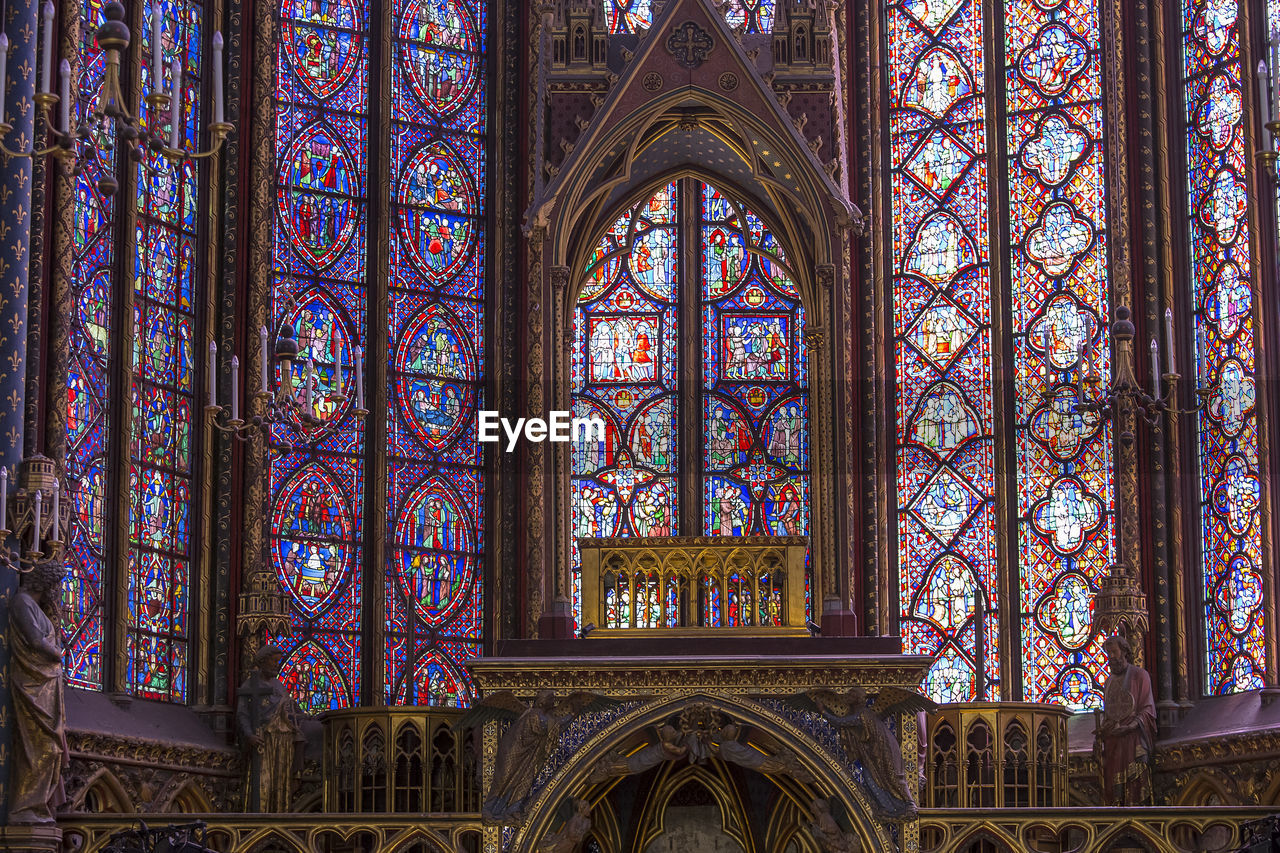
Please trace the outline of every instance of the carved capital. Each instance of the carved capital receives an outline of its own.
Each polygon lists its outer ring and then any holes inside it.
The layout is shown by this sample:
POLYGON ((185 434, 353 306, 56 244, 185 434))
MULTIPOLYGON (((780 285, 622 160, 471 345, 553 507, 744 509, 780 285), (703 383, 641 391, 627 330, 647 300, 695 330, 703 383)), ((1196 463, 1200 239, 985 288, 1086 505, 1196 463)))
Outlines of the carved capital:
POLYGON ((815 273, 817 281, 823 290, 829 291, 833 288, 835 277, 835 268, 834 264, 821 264, 816 267, 815 273))
POLYGON ((811 353, 819 352, 824 346, 826 339, 826 335, 825 330, 818 326, 809 325, 805 327, 803 334, 803 340, 806 350, 811 353))
POLYGON ((551 266, 550 271, 552 285, 556 293, 557 297, 563 297, 567 289, 569 281, 570 268, 566 266, 551 266))

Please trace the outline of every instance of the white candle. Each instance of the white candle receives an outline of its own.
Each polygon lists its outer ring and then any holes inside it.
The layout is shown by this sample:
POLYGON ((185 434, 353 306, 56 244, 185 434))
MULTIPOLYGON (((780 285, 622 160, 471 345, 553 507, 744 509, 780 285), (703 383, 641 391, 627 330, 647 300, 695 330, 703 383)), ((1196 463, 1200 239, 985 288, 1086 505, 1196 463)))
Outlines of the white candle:
POLYGON ((1153 336, 1150 343, 1151 360, 1152 370, 1152 395, 1158 398, 1161 390, 1159 362, 1160 360, 1157 339, 1153 336))
MULTIPOLYGON (((1269 75, 1266 61, 1260 60, 1257 67, 1257 85, 1258 101, 1264 129, 1262 136, 1263 141, 1268 140, 1270 131, 1265 128, 1272 122, 1272 104, 1269 91, 1269 75)), ((1263 145, 1270 150, 1271 145, 1263 145)))
POLYGON ((171 65, 173 94, 171 116, 170 149, 180 149, 181 133, 183 122, 183 102, 181 65, 179 59, 175 59, 171 65))
POLYGON ((7 499, 8 481, 9 477, 7 467, 0 466, 0 530, 8 531, 7 514, 7 499))
POLYGON ((150 6, 151 20, 151 88, 157 93, 163 93, 163 59, 162 36, 162 7, 157 1, 150 6))
POLYGON ((335 380, 336 396, 340 397, 343 396, 343 354, 340 342, 336 350, 335 364, 335 380))
POLYGON ((1051 333, 1047 321, 1042 328, 1042 347, 1044 354, 1045 363, 1044 372, 1044 378, 1048 380, 1050 373, 1053 368, 1051 354, 1051 333))
POLYGON ((7 62, 7 55, 9 48, 9 42, 7 37, 4 33, 0 32, 0 123, 5 123, 5 98, 7 62))
MULTIPOLYGON (((1272 74, 1280 73, 1280 32, 1272 32, 1269 41, 1270 62, 1269 69, 1272 74)), ((1271 114, 1273 121, 1280 113, 1280 85, 1273 85, 1270 92, 1271 114)))
POLYGON ((260 348, 259 358, 260 376, 260 392, 267 393, 269 389, 269 380, 267 350, 268 344, 268 334, 267 329, 264 324, 259 330, 260 348))
POLYGON ((40 93, 45 94, 52 94, 53 39, 53 29, 54 7, 52 0, 46 0, 41 9, 41 82, 40 93))
POLYGON ((31 547, 33 551, 40 552, 40 533, 43 495, 41 491, 37 490, 34 496, 33 511, 32 543, 31 547))
POLYGON ((362 350, 355 349, 353 355, 355 380, 356 382, 356 408, 363 411, 365 407, 363 375, 362 364, 363 366, 362 350))
POLYGON ((235 421, 239 421, 239 358, 233 355, 231 359, 231 420, 235 421))
POLYGON ((61 115, 61 126, 65 134, 70 135, 72 131, 71 122, 71 68, 68 60, 63 59, 60 64, 60 85, 61 93, 60 101, 61 115))
POLYGON ((50 541, 55 543, 60 542, 60 489, 56 480, 52 488, 52 504, 50 541))
POLYGON ((314 366, 310 357, 306 363, 304 378, 305 386, 305 406, 307 414, 310 415, 314 413, 314 396, 313 386, 314 366))
POLYGON ((212 65, 212 78, 214 102, 214 122, 220 124, 224 122, 223 71, 223 38, 221 32, 215 32, 212 39, 213 54, 212 65))
POLYGON ((216 389, 216 368, 217 346, 216 341, 210 341, 208 349, 207 368, 208 407, 217 408, 216 389))
POLYGON ((1176 375, 1176 349, 1174 336, 1173 313, 1170 307, 1165 310, 1166 348, 1168 352, 1168 372, 1172 375, 1176 375))

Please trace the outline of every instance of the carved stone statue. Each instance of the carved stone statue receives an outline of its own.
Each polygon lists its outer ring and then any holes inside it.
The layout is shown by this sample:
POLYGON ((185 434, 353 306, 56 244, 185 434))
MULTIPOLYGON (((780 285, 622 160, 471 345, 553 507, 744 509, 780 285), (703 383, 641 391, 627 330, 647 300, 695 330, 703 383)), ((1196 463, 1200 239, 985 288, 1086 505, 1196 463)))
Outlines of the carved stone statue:
POLYGON ((840 827, 831 812, 830 801, 818 798, 812 801, 810 807, 814 820, 809 824, 809 828, 820 847, 825 853, 860 853, 863 845, 855 834, 846 832, 840 827))
POLYGON ((607 754, 596 762, 588 777, 588 784, 595 784, 610 779, 639 774, 670 760, 676 760, 686 757, 689 751, 687 746, 683 745, 683 734, 668 723, 656 728, 656 739, 646 746, 628 755, 618 751, 607 754))
POLYGON ((259 650, 254 659, 254 669, 239 688, 237 696, 236 722, 241 745, 246 757, 245 812, 286 813, 290 808, 294 777, 299 770, 304 739, 300 725, 302 714, 296 702, 288 693, 279 676, 283 653, 279 648, 269 645, 259 650))
POLYGON ((1109 674, 1104 690, 1104 705, 1095 733, 1094 751, 1101 767, 1104 801, 1113 805, 1142 805, 1149 797, 1149 759, 1156 731, 1156 712, 1150 678, 1147 672, 1133 663, 1130 644, 1124 636, 1116 635, 1108 638, 1104 644, 1108 662, 1109 674))
POLYGON ((794 695, 790 701, 795 707, 820 713, 838 732, 848 758, 861 764, 863 786, 870 798, 874 813, 882 820, 897 822, 915 819, 917 812, 915 796, 905 777, 901 746, 887 725, 886 719, 900 712, 918 713, 923 710, 936 710, 936 703, 916 693, 892 688, 881 688, 874 703, 869 705, 865 689, 855 686, 842 695, 831 690, 816 690, 794 695))
POLYGON ((772 754, 767 754, 747 744, 740 742, 741 727, 736 723, 730 722, 712 735, 713 752, 724 761, 770 775, 785 775, 803 783, 810 784, 815 781, 813 777, 803 766, 796 755, 788 749, 781 749, 772 754))
POLYGON ((589 802, 579 799, 573 799, 574 812, 558 832, 546 836, 538 846, 539 853, 574 853, 592 827, 590 816, 591 806, 589 802))
POLYGON ((554 691, 544 690, 537 693, 532 704, 528 706, 509 691, 495 693, 478 700, 458 722, 457 727, 468 728, 496 720, 511 720, 498 745, 496 766, 488 796, 482 807, 482 818, 486 823, 517 824, 523 820, 525 808, 537 776, 566 722, 581 713, 616 705, 614 701, 592 693, 577 691, 557 702, 554 691))
POLYGON ((69 763, 69 753, 65 735, 63 671, 63 651, 55 596, 64 573, 61 563, 43 563, 24 574, 9 607, 10 683, 14 708, 14 724, 8 821, 13 824, 53 823, 55 810, 66 801, 62 775, 69 763))

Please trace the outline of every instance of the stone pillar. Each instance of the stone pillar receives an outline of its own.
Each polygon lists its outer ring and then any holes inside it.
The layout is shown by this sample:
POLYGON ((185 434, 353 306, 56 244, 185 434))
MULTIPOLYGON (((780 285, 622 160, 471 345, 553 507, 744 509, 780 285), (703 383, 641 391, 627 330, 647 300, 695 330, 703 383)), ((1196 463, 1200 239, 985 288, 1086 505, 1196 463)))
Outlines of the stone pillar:
MULTIPOLYGON (((0 390, 0 465, 9 470, 9 486, 16 492, 18 464, 22 461, 25 405, 27 298, 31 220, 32 160, 0 154, 0 390)), ((10 42, 4 87, 4 120, 13 127, 0 140, 7 149, 17 151, 31 150, 35 136, 36 28, 36 4, 32 2, 12 2, 5 5, 3 29, 10 42)), ((7 822, 10 757, 13 713, 9 690, 9 644, 0 642, 0 817, 0 825, 7 822)), ((7 630, 9 601, 17 585, 16 571, 4 566, 0 570, 0 630, 7 630)), ((9 542, 0 547, 10 551, 9 542)), ((14 491, 9 492, 10 507, 14 491)))

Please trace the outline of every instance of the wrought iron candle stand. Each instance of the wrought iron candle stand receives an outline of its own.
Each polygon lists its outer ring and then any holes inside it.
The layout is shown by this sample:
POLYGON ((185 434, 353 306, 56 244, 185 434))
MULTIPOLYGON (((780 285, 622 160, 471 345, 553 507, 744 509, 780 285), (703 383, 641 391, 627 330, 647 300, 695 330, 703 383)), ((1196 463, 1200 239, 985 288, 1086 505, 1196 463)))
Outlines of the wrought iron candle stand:
POLYGON ((55 462, 41 454, 22 460, 18 488, 11 497, 8 492, 9 471, 0 469, 0 532, 0 543, 17 545, 16 549, 0 546, 0 565, 23 573, 38 564, 55 561, 61 558, 70 530, 72 502, 57 474, 55 462))
MULTIPOLYGON (((125 7, 117 0, 110 0, 103 7, 104 21, 95 33, 96 44, 105 53, 104 70, 99 98, 85 119, 75 119, 75 100, 72 96, 71 63, 66 59, 60 60, 60 93, 52 90, 52 43, 54 4, 49 0, 41 6, 42 66, 40 89, 34 96, 39 125, 43 125, 50 145, 23 151, 13 150, 0 143, 0 150, 10 157, 40 158, 49 154, 73 165, 73 174, 78 174, 85 162, 96 161, 102 165, 104 156, 123 143, 130 158, 141 163, 150 172, 156 171, 145 156, 149 151, 172 163, 211 157, 219 151, 233 126, 224 120, 222 64, 223 38, 217 31, 212 38, 214 117, 208 128, 211 144, 207 150, 191 152, 182 147, 183 131, 182 77, 180 59, 171 65, 172 96, 163 90, 162 51, 156 49, 162 33, 159 6, 153 7, 152 45, 153 49, 152 78, 157 87, 144 97, 149 122, 133 114, 126 106, 120 79, 121 57, 127 52, 132 36, 125 22, 125 7), (168 139, 160 129, 159 116, 168 111, 171 117, 168 139), (60 106, 60 122, 56 126, 51 114, 55 106, 60 106)), ((98 182, 98 190, 106 197, 115 193, 119 184, 107 167, 98 182)), ((7 136, 13 127, 4 121, 3 74, 0 70, 0 138, 7 136)), ((4 66, 9 46, 7 38, 0 33, 0 69, 4 66)))

